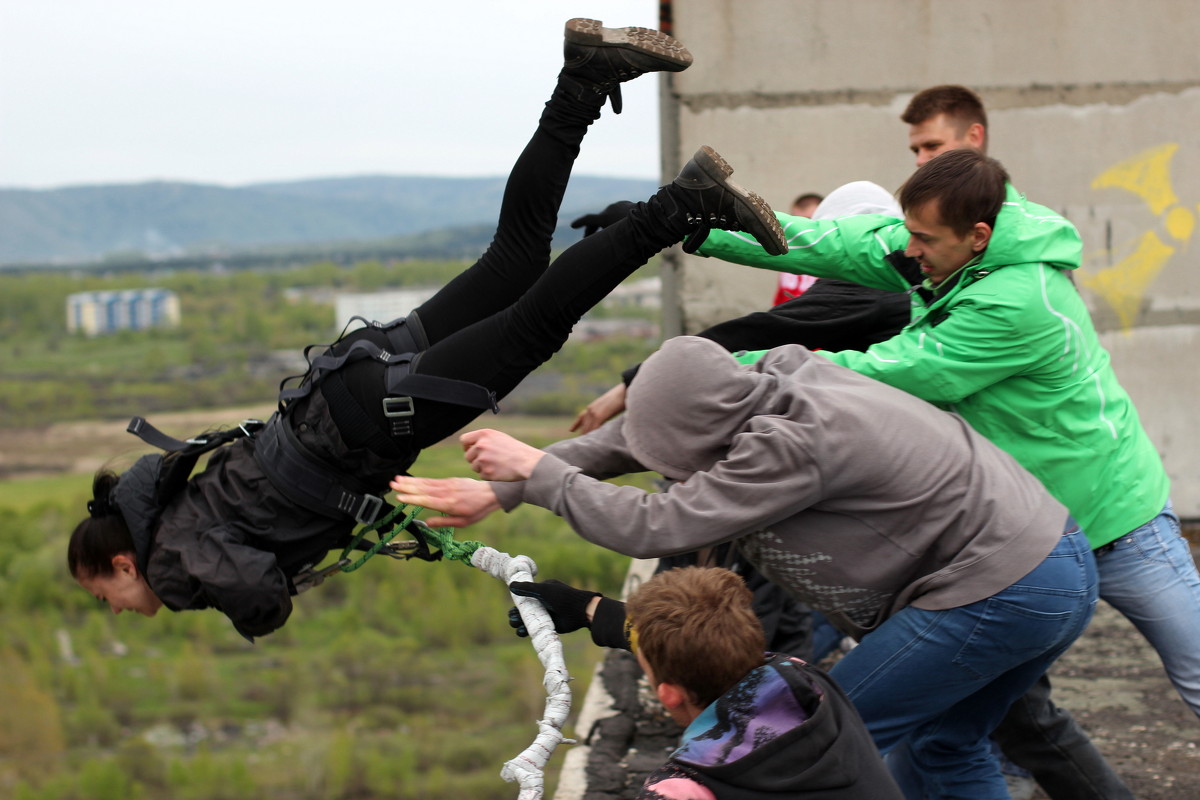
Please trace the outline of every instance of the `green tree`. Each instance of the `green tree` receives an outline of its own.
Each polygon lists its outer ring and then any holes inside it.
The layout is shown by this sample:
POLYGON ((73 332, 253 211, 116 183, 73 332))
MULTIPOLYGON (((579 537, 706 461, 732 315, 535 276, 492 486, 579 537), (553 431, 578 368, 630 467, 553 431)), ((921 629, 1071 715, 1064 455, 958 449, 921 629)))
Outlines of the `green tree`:
POLYGON ((91 800, 138 800, 144 796, 143 788, 124 773, 118 764, 111 760, 90 760, 83 765, 79 775, 79 789, 81 797, 91 800))
POLYGON ((0 674, 5 677, 0 683, 0 709, 4 710, 0 717, 0 754, 4 754, 15 767, 18 773, 27 776, 39 773, 51 768, 54 763, 66 750, 58 703, 40 683, 24 659, 10 648, 0 649, 0 674))
POLYGON ((174 686, 177 697, 185 701, 199 701, 207 699, 212 693, 217 676, 216 665, 211 652, 198 646, 191 641, 185 642, 177 659, 174 671, 174 686))

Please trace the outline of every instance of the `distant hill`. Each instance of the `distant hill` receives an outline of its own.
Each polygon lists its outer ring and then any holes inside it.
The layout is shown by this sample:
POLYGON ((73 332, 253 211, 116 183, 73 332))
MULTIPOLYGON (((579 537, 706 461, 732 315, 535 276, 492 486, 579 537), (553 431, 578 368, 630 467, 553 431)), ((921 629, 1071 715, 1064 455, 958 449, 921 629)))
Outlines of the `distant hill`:
MULTIPOLYGON (((477 254, 479 241, 486 243, 497 217, 505 179, 398 176, 365 176, 256 184, 237 187, 167 182, 69 187, 46 190, 0 189, 0 265, 23 263, 72 263, 135 258, 160 259, 267 249, 305 249, 312 245, 355 242, 387 242, 388 249, 412 247, 416 256, 445 256, 447 247, 477 254)), ((559 215, 563 224, 584 211, 597 210, 617 199, 642 199, 657 187, 653 180, 574 176, 559 215)))

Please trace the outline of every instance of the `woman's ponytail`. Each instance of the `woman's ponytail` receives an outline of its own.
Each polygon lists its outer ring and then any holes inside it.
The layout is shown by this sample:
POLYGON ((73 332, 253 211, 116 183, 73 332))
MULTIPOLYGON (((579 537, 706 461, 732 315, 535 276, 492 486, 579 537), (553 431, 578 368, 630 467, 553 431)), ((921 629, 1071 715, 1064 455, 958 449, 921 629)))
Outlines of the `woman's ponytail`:
POLYGON ((118 475, 108 470, 102 470, 96 473, 93 482, 93 498, 86 503, 89 515, 77 525, 70 538, 67 556, 69 570, 74 577, 108 576, 113 572, 112 558, 117 555, 135 552, 132 537, 121 514, 111 500, 111 496, 120 479, 118 475))

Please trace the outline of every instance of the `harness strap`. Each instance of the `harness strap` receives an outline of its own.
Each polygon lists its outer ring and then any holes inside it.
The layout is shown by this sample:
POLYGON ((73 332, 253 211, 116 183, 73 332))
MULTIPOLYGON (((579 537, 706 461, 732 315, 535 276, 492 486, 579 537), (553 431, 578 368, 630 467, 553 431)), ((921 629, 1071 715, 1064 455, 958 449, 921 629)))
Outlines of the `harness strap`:
POLYGON ((186 440, 180 440, 165 434, 142 417, 135 415, 128 424, 127 431, 151 446, 170 452, 206 452, 232 441, 246 437, 252 437, 266 425, 263 421, 255 419, 244 420, 238 427, 201 434, 186 440))
POLYGON ((414 398, 498 411, 495 394, 482 385, 445 377, 412 374, 412 365, 426 345, 422 326, 414 314, 411 319, 401 318, 382 324, 355 316, 350 321, 362 321, 369 332, 344 344, 345 335, 318 356, 309 359, 309 367, 296 388, 282 388, 278 396, 280 411, 274 414, 256 439, 255 459, 273 485, 293 503, 334 520, 347 514, 363 525, 375 522, 388 507, 378 495, 346 486, 347 478, 308 453, 292 430, 286 415, 294 402, 308 396, 320 386, 339 434, 350 448, 366 447, 378 455, 400 461, 413 449, 403 442, 413 435, 414 398), (385 365, 383 408, 364 408, 355 398, 339 371, 347 365, 367 358, 385 365))
POLYGON ((289 389, 282 389, 279 395, 279 404, 284 405, 307 396, 321 383, 325 373, 335 371, 349 363, 365 359, 374 359, 386 364, 393 364, 405 359, 411 359, 413 353, 397 354, 384 349, 378 345, 365 339, 359 339, 351 344, 342 354, 334 355, 329 351, 312 359, 308 370, 300 386, 289 389))
MULTIPOLYGON (((385 381, 388 397, 384 402, 386 417, 412 416, 411 401, 414 397, 499 412, 495 394, 482 385, 457 379, 412 373, 412 363, 419 353, 411 351, 397 353, 390 351, 367 339, 355 340, 342 354, 334 355, 329 352, 311 359, 309 371, 299 387, 280 390, 279 401, 282 407, 308 395, 322 383, 327 374, 336 372, 346 365, 359 360, 370 359, 378 361, 387 367, 385 381)), ((389 342, 394 341, 389 333, 389 342)))
POLYGON ((386 505, 380 496, 346 487, 343 483, 343 477, 308 454, 283 417, 277 413, 272 416, 256 439, 255 458, 274 487, 296 504, 323 516, 336 519, 348 516, 363 524, 374 522, 380 515, 386 505))
POLYGON ((479 409, 487 409, 499 414, 499 407, 494 392, 479 384, 461 380, 426 374, 412 373, 410 361, 388 367, 386 375, 386 388, 390 399, 416 398, 454 404, 479 409))
POLYGON ((159 477, 156 488, 156 500, 163 505, 185 486, 200 456, 237 439, 252 437, 264 428, 265 423, 256 419, 246 419, 236 428, 197 435, 187 440, 180 440, 165 434, 139 415, 131 419, 126 431, 137 436, 146 443, 175 455, 164 464, 166 468, 159 477))
POLYGON ((302 375, 284 379, 280 386, 279 402, 281 411, 290 401, 307 396, 321 381, 324 373, 337 370, 346 363, 364 358, 378 358, 380 354, 389 354, 382 347, 372 342, 373 348, 355 347, 362 339, 352 342, 344 353, 338 354, 334 351, 347 336, 346 330, 353 322, 361 322, 364 330, 380 332, 383 336, 379 340, 386 340, 392 354, 410 354, 419 352, 427 347, 426 338, 421 324, 414 311, 409 317, 400 317, 383 324, 357 315, 350 318, 338 339, 330 345, 309 345, 304 352, 310 368, 302 375), (293 389, 284 388, 287 383, 297 377, 301 379, 300 385, 293 389), (317 347, 323 347, 323 353, 315 358, 309 358, 309 353, 317 347))
POLYGON ((127 427, 127 432, 135 435, 149 445, 170 452, 181 452, 190 446, 188 442, 177 439, 162 432, 142 417, 136 416, 131 419, 127 427))
POLYGON ((330 415, 340 435, 347 446, 353 449, 366 448, 383 458, 399 463, 411 457, 411 448, 402 447, 396 440, 387 434, 411 433, 411 430, 386 432, 381 430, 379 422, 356 400, 340 374, 335 372, 326 376, 321 389, 326 399, 330 415))

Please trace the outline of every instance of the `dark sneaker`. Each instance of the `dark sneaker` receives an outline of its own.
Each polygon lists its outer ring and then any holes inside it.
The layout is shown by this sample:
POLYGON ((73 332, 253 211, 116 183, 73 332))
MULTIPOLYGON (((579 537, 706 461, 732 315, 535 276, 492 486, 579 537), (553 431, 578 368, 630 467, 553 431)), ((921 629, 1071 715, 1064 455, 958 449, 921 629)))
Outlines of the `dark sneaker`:
POLYGON ((769 204, 755 193, 748 191, 729 179, 734 169, 710 146, 702 146, 680 172, 671 185, 671 193, 687 215, 687 222, 697 227, 696 232, 690 235, 684 246, 686 252, 694 252, 712 229, 742 231, 754 237, 769 255, 783 255, 788 249, 785 234, 769 204))
POLYGON ((643 27, 606 28, 597 20, 578 18, 567 21, 565 28, 564 55, 565 60, 563 73, 598 94, 609 96, 615 113, 621 113, 622 104, 619 84, 649 72, 667 71, 676 72, 686 69, 693 61, 691 54, 682 44, 665 33, 643 27))

